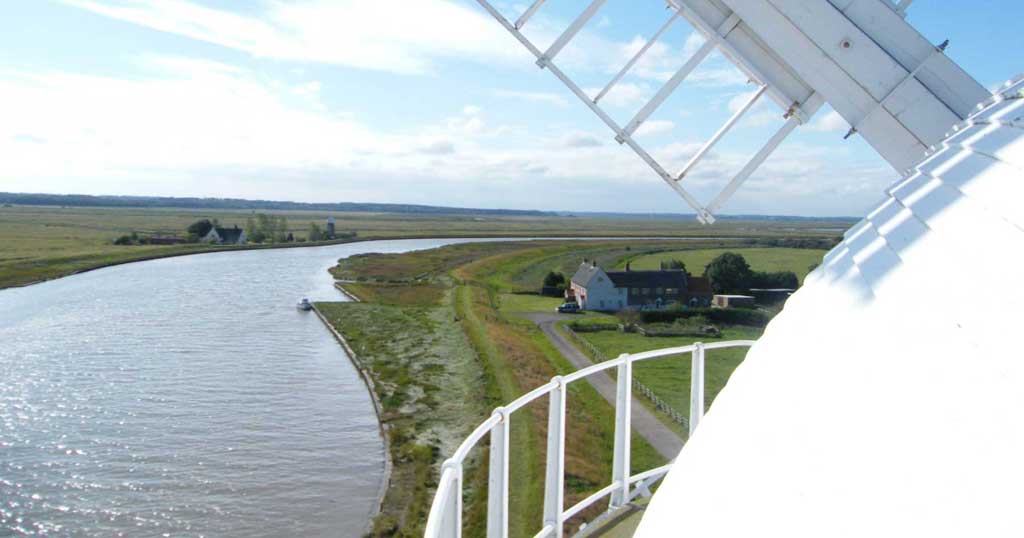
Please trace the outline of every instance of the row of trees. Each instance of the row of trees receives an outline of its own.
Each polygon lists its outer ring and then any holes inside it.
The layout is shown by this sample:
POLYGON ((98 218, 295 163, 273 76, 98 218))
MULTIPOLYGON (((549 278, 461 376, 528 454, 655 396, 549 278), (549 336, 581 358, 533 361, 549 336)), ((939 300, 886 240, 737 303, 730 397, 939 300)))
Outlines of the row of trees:
POLYGON ((247 219, 246 226, 246 234, 249 241, 256 243, 272 242, 273 243, 293 241, 295 237, 288 230, 288 224, 287 219, 283 216, 276 216, 260 213, 255 215, 255 218, 251 216, 247 219))

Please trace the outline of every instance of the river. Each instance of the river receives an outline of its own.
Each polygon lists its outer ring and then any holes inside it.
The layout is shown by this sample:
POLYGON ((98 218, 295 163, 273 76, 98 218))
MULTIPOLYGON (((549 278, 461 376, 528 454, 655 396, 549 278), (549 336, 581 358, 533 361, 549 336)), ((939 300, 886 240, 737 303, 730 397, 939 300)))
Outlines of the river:
POLYGON ((363 252, 399 252, 473 240, 429 239, 364 242, 323 247, 214 253, 141 262, 107 268, 27 287, 0 291, 0 535, 108 537, 113 536, 277 537, 288 536, 360 537, 376 502, 383 475, 383 446, 369 396, 357 372, 316 316, 293 307, 302 296, 315 300, 344 300, 325 271, 340 258, 363 252))

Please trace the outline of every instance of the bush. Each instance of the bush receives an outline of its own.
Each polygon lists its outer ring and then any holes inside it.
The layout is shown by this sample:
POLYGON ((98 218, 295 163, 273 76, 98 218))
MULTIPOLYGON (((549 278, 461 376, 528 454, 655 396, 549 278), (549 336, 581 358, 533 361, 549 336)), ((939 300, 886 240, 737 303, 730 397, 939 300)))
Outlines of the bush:
POLYGON ((577 321, 573 321, 567 326, 575 332, 589 332, 612 331, 619 331, 619 325, 612 323, 582 323, 577 321))
POLYGON ((319 225, 315 223, 311 223, 308 229, 307 236, 308 240, 312 242, 320 241, 324 239, 324 234, 321 229, 319 225))
POLYGON ((646 337, 685 337, 708 338, 721 338, 721 333, 716 327, 703 324, 692 326, 680 325, 677 323, 656 323, 636 328, 638 332, 646 337))
POLYGON ((795 273, 791 271, 781 271, 777 272, 755 272, 752 274, 750 287, 764 289, 796 289, 799 285, 799 280, 795 273))
POLYGON ((686 272, 687 270, 685 264, 682 260, 676 259, 668 260, 661 261, 660 266, 660 270, 680 270, 686 272))
POLYGON ((122 235, 114 240, 113 245, 133 245, 133 240, 130 235, 122 235))
POLYGON ((641 321, 641 316, 638 310, 634 308, 627 308, 622 310, 621 310, 615 314, 620 321, 621 324, 627 327, 635 325, 641 321))

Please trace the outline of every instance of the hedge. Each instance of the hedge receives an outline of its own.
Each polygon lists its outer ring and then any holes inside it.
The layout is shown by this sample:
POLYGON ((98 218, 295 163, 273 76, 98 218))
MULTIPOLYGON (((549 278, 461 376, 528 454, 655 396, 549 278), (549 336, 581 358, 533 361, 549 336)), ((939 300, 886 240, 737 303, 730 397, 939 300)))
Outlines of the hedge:
POLYGON ((682 310, 669 310, 639 311, 641 323, 645 324, 656 323, 671 323, 678 319, 683 319, 698 316, 706 316, 709 321, 720 324, 743 325, 764 328, 771 319, 771 315, 758 310, 739 308, 689 308, 682 310))

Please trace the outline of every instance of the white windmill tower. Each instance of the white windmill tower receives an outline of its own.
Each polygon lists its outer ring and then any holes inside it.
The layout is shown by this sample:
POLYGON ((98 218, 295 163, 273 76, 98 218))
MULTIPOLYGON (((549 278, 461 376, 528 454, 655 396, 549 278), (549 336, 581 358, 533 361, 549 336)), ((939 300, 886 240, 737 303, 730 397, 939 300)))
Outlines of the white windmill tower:
POLYGON ((427 535, 460 536, 461 464, 469 448, 491 433, 488 537, 507 537, 508 418, 533 398, 550 398, 547 476, 543 517, 537 536, 563 536, 566 519, 606 497, 614 511, 664 476, 636 536, 1010 536, 1024 528, 1024 355, 1014 335, 1022 318, 1016 308, 1024 302, 1019 276, 1024 249, 1024 78, 989 93, 904 20, 908 0, 668 0, 670 17, 650 43, 680 17, 704 34, 706 42, 629 122, 620 126, 600 106, 601 100, 651 47, 648 42, 599 93, 589 96, 557 66, 558 55, 606 2, 581 3, 581 15, 545 50, 536 46, 520 32, 545 0, 536 0, 513 23, 485 0, 477 1, 610 128, 615 139, 633 150, 709 224, 725 202, 786 137, 827 102, 902 176, 884 193, 884 201, 848 232, 769 326, 715 401, 714 411, 703 419, 702 374, 705 345, 631 355, 555 380, 502 409, 479 427, 444 467, 427 535), (667 171, 632 135, 714 49, 719 51, 760 87, 680 171, 667 171), (691 427, 701 426, 670 467, 633 473, 629 467, 630 379, 632 362, 692 352, 691 427), (609 486, 568 510, 562 505, 565 385, 606 369, 618 370, 615 460, 609 486), (766 96, 778 104, 787 121, 712 201, 703 204, 686 190, 686 177, 757 99, 766 96))

